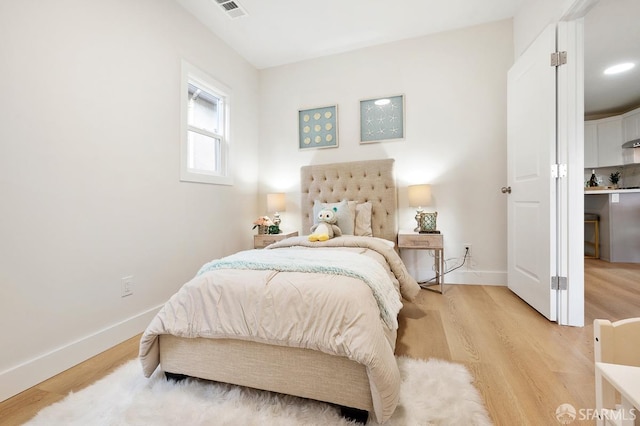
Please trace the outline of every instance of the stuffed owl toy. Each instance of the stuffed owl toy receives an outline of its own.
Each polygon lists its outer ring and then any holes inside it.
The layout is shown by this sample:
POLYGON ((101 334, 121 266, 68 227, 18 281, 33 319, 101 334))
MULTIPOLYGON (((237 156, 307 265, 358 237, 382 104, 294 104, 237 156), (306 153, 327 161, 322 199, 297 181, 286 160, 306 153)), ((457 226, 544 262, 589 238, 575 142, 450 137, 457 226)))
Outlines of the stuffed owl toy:
POLYGON ((308 237, 309 241, 325 241, 334 237, 342 235, 340 228, 336 225, 337 219, 336 215, 337 207, 331 208, 323 208, 318 214, 318 223, 313 225, 310 229, 312 233, 308 237))

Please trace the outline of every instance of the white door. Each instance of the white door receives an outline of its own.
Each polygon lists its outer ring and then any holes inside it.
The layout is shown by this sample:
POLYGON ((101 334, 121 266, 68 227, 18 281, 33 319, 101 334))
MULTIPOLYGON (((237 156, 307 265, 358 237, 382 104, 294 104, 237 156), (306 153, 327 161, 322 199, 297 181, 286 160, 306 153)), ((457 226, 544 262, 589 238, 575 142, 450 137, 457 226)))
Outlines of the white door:
POLYGON ((556 40, 555 26, 549 26, 516 62, 508 72, 507 167, 508 186, 512 189, 508 196, 508 288, 550 320, 557 320, 556 291, 551 289, 551 277, 556 270, 556 179, 552 178, 552 165, 556 163, 556 69, 550 65, 550 53, 555 52, 556 40))

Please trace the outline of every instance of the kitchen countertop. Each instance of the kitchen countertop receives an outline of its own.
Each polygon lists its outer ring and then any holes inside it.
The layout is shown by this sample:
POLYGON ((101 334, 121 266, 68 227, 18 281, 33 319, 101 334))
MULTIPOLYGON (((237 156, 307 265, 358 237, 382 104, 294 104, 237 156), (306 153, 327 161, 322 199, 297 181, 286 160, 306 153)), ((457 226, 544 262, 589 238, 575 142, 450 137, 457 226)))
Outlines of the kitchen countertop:
POLYGON ((623 188, 613 189, 612 188, 606 189, 606 187, 602 189, 590 190, 585 189, 584 193, 586 194, 584 195, 595 194, 601 194, 622 193, 640 193, 640 188, 626 189, 623 188))

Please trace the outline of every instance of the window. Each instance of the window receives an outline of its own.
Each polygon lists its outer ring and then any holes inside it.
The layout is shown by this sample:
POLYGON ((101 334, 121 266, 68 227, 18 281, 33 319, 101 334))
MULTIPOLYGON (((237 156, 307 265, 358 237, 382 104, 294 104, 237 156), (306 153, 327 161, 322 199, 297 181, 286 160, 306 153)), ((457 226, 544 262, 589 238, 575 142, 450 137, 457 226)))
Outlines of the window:
POLYGON ((229 140, 228 136, 229 122, 229 89, 224 86, 190 64, 183 62, 182 69, 182 85, 181 108, 182 120, 181 149, 181 181, 232 185, 232 180, 229 171, 229 140))

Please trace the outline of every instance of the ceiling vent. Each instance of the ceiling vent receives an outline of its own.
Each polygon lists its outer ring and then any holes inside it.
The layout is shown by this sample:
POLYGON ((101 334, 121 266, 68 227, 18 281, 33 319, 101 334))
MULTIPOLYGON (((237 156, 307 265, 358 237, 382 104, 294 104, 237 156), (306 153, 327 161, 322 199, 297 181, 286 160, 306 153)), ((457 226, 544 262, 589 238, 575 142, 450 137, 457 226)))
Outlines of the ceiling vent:
POLYGON ((247 13, 243 8, 236 0, 214 0, 223 10, 228 17, 233 19, 248 15, 247 13))

